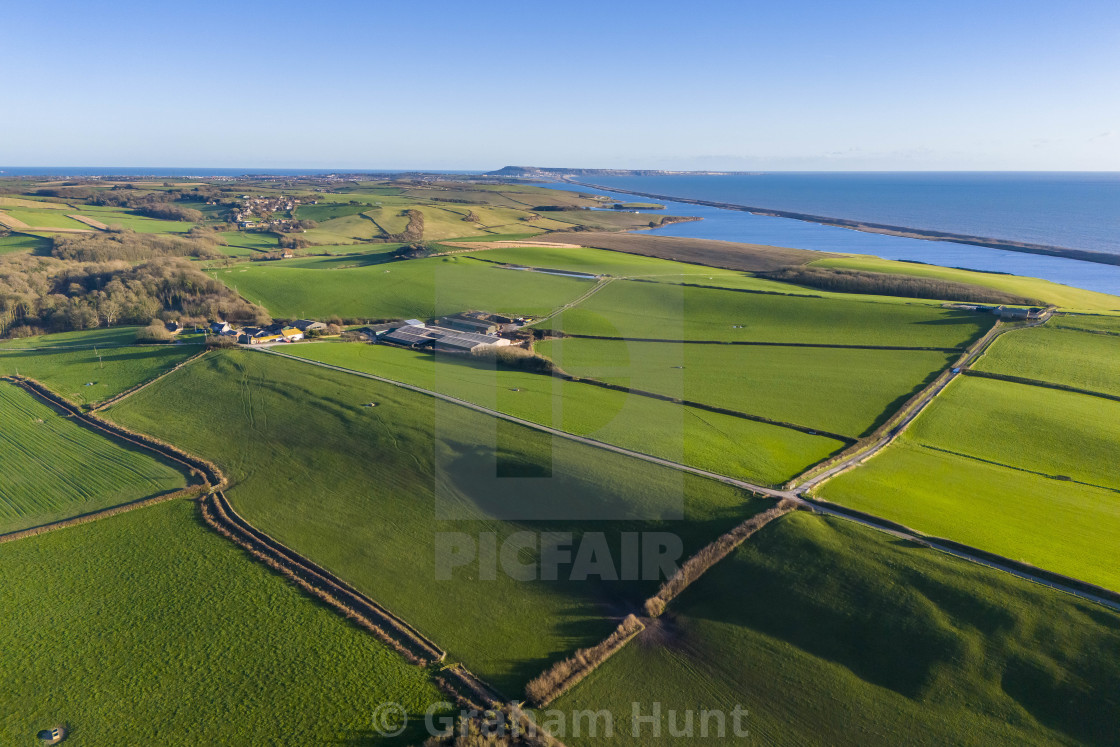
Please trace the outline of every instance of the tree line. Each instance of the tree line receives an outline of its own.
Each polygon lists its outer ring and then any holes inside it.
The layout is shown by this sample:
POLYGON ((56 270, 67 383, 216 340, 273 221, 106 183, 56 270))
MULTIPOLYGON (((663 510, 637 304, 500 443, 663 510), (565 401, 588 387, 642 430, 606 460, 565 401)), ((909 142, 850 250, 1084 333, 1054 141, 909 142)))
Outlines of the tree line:
POLYGON ((268 324, 272 320, 264 309, 246 301, 222 283, 207 275, 182 257, 156 257, 134 265, 122 260, 87 262, 14 253, 0 259, 0 337, 24 337, 44 333, 128 325, 145 325, 156 319, 180 319, 185 323, 201 323, 216 317, 242 324, 268 324))

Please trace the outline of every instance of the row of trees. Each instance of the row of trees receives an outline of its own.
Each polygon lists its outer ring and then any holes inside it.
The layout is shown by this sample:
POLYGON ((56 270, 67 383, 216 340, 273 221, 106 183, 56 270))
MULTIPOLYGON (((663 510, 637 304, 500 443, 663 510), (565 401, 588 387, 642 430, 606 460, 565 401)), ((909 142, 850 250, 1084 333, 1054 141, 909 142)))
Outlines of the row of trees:
POLYGON ((895 296, 904 297, 999 304, 1041 304, 1036 300, 976 285, 934 278, 827 268, 793 267, 762 274, 769 279, 837 292, 895 296))
POLYGON ((114 229, 101 233, 57 235, 53 240, 52 256, 61 259, 81 262, 138 261, 159 257, 190 257, 204 259, 213 259, 225 256, 218 247, 224 242, 215 232, 202 228, 194 228, 184 236, 163 234, 144 234, 131 231, 114 229))

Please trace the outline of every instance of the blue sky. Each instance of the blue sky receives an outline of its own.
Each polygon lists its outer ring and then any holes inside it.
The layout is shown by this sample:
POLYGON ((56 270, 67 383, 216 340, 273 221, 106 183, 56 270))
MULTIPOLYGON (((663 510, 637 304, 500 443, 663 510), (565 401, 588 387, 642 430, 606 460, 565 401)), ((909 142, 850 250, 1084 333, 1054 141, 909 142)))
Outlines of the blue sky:
POLYGON ((0 164, 344 168, 490 169, 509 164, 682 169, 931 169, 1120 170, 1120 2, 950 1, 618 2, 208 2, 116 2, 7 3, 0 35, 4 95, 0 103, 0 164))

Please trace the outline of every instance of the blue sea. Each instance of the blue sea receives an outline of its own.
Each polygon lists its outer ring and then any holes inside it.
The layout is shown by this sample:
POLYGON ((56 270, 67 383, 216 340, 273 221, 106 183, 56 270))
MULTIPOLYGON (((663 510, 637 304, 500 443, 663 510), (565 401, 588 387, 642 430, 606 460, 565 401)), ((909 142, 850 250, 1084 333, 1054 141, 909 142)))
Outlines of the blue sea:
MULTIPOLYGON (((906 212, 895 213, 874 204, 858 204, 853 195, 860 192, 849 185, 862 185, 864 199, 873 202, 881 192, 867 186, 873 182, 889 193, 888 184, 924 179, 940 183, 944 192, 952 192, 951 184, 968 183, 973 194, 984 191, 981 183, 1003 196, 987 200, 1003 204, 1002 211, 1011 212, 1008 195, 1016 191, 995 186, 1015 181, 1015 174, 975 175, 975 183, 965 175, 921 174, 866 175, 862 174, 781 174, 779 180, 786 185, 782 204, 759 199, 760 193, 739 191, 736 187, 756 176, 700 176, 598 177, 582 179, 639 191, 762 207, 946 231, 975 233, 995 238, 1006 238, 1120 253, 1120 226, 1110 232, 1108 226, 1120 221, 1120 175, 1045 175, 1051 184, 1063 184, 1070 189, 1055 191, 1067 199, 1071 193, 1090 192, 1096 205, 1106 203, 1105 195, 1116 195, 1109 210, 1085 218, 1087 226, 1028 237, 1015 233, 1017 224, 1030 222, 1026 208, 1020 211, 1019 218, 1002 225, 975 205, 962 209, 965 219, 952 216, 950 206, 961 204, 961 198, 943 195, 935 210, 927 205, 924 223, 904 219, 922 214, 922 205, 905 207, 906 212), (1076 233, 1096 237, 1093 242, 1074 243, 1056 238, 1076 233), (799 201, 792 184, 806 184, 805 201, 799 201), (828 204, 827 190, 835 189, 845 194, 828 204), (985 220, 988 231, 964 227, 985 220), (840 206, 848 206, 852 212, 840 212, 840 206)), ((864 254, 893 259, 1042 278, 1070 286, 1120 295, 1120 266, 1002 250, 950 242, 923 240, 876 234, 784 218, 753 215, 746 212, 659 200, 667 209, 656 213, 702 217, 702 221, 673 224, 649 233, 686 237, 726 240, 836 252, 864 254)), ((549 185, 557 188, 608 195, 625 202, 636 198, 622 193, 563 184, 549 185)), ((1042 201, 1040 181, 1033 175, 1025 175, 1018 191, 1034 193, 1033 202, 1042 201)), ((899 204, 898 197, 886 200, 888 206, 899 204)), ((1050 206, 1048 213, 1060 212, 1062 208, 1050 206)), ((764 182, 752 182, 751 191, 764 182)))
POLYGON ((632 177, 599 177, 580 179, 610 188, 632 189, 667 195, 907 227, 1120 254, 1120 173, 1028 173, 1020 172, 974 173, 918 172, 897 173, 786 173, 711 176, 691 175, 632 177))

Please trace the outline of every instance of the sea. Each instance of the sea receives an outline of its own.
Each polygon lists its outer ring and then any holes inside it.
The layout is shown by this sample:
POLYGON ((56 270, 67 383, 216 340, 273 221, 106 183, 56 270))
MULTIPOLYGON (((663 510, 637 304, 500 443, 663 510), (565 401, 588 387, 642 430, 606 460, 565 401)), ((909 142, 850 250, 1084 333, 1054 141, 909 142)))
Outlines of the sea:
MULTIPOLYGON (((809 173, 584 177, 580 181, 629 190, 855 220, 1120 254, 1120 174, 1116 173, 935 173, 809 173)), ((946 242, 882 235, 791 219, 657 199, 667 209, 656 213, 701 217, 702 221, 672 224, 649 233, 685 237, 716 239, 837 252, 866 254, 891 259, 1042 278, 1071 286, 1120 296, 1120 266, 946 242)), ((558 183, 557 188, 602 194, 624 201, 644 201, 625 193, 558 183)))

